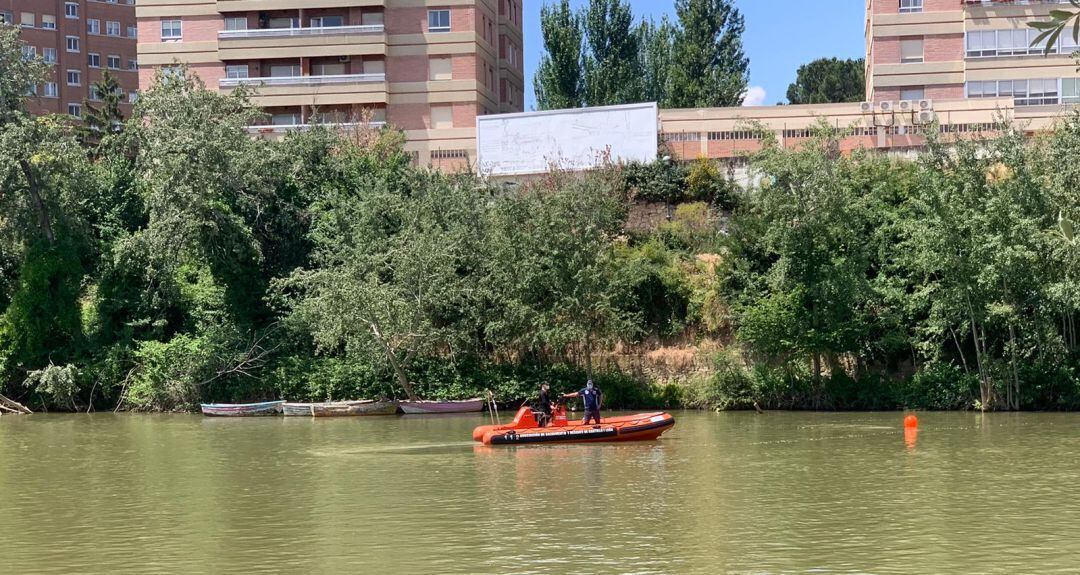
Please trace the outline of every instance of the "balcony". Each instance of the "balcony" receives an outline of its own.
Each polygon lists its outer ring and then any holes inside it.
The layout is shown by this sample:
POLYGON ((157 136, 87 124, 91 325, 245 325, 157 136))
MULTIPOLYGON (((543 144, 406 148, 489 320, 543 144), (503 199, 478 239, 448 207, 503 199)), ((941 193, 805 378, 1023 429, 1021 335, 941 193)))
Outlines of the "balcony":
POLYGON ((360 25, 355 26, 312 27, 304 28, 267 28, 219 31, 218 36, 220 40, 304 37, 364 34, 382 34, 384 30, 384 25, 360 25))
POLYGON ((234 78, 224 78, 219 81, 220 87, 224 92, 240 86, 250 86, 256 88, 256 92, 251 99, 253 104, 261 107, 298 106, 323 106, 356 104, 383 105, 388 104, 388 91, 384 73, 380 73, 337 75, 234 78))
POLYGON ((348 56, 385 56, 387 50, 385 29, 382 24, 374 25, 279 28, 266 28, 218 31, 218 53, 221 60, 243 60, 277 58, 348 56))
POLYGON ((385 73, 376 74, 357 74, 309 76, 282 76, 239 78, 224 78, 219 81, 220 88, 230 88, 243 85, 252 86, 317 86, 339 84, 368 83, 376 83, 385 82, 385 73))
POLYGON ((337 122, 294 124, 278 124, 256 125, 247 126, 246 129, 249 133, 258 134, 280 134, 295 131, 302 131, 311 129, 312 127, 325 125, 339 129, 352 129, 364 127, 374 129, 380 129, 387 124, 382 121, 374 121, 370 122, 337 122))

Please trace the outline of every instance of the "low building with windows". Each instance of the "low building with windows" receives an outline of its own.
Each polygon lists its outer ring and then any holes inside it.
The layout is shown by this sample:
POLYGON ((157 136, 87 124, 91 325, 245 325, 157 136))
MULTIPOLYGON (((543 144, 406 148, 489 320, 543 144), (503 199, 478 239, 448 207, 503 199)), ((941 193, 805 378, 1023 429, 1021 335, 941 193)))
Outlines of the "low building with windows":
POLYGON ((245 84, 258 89, 253 102, 269 114, 265 125, 251 127, 251 131, 273 133, 302 128, 313 123, 389 123, 405 131, 408 149, 421 164, 452 170, 474 164, 476 116, 524 110, 521 0, 459 0, 439 2, 424 0, 138 0, 140 84, 148 87, 157 69, 184 63, 210 87, 227 92, 245 84))
POLYGON ((135 0, 0 0, 0 23, 19 27, 25 56, 40 56, 52 66, 45 83, 34 88, 28 108, 34 113, 65 113, 81 118, 86 100, 92 102, 102 99, 93 87, 107 69, 115 76, 123 93, 121 110, 126 116, 130 111, 130 103, 135 100, 139 83, 136 44, 135 0))

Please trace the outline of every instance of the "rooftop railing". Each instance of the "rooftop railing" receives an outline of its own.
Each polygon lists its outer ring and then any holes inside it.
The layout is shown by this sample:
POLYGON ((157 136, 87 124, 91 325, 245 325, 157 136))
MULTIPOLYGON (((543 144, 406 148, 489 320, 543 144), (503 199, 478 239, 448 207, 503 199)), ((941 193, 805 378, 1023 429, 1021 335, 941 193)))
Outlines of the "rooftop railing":
POLYGON ((218 32, 219 39, 240 39, 309 36, 352 34, 373 34, 384 32, 384 25, 359 25, 357 26, 338 26, 295 28, 268 28, 237 30, 227 30, 218 32))
POLYGON ((253 77, 245 78, 224 78, 219 81, 219 86, 223 88, 243 85, 256 86, 281 86, 314 85, 325 85, 355 83, 370 83, 385 82, 385 73, 377 73, 367 74, 323 75, 289 76, 253 77))

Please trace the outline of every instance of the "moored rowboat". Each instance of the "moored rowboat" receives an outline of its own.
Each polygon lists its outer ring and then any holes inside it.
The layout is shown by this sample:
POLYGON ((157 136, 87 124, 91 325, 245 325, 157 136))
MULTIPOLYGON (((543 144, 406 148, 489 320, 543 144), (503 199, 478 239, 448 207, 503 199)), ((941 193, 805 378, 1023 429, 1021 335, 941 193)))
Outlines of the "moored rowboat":
POLYGON ((564 407, 558 409, 551 425, 544 427, 539 426, 531 408, 522 406, 512 423, 505 425, 487 425, 474 428, 473 439, 488 445, 512 445, 548 443, 613 442, 654 440, 674 426, 675 422, 673 415, 662 412, 646 413, 601 419, 600 424, 585 425, 567 420, 564 407))
POLYGON ((424 400, 410 401, 403 401, 399 402, 401 409, 407 414, 430 414, 453 413, 462 413, 479 412, 483 411, 484 400, 479 398, 459 401, 428 401, 424 400))
POLYGON ((398 406, 396 402, 390 401, 365 400, 361 401, 333 402, 311 403, 286 403, 283 408, 285 416, 341 417, 346 416, 362 416, 393 415, 398 412, 398 406))
POLYGON ((270 402, 265 402, 245 404, 201 404, 201 411, 204 415, 209 416, 242 417, 253 416, 267 416, 280 414, 285 401, 272 401, 270 402))

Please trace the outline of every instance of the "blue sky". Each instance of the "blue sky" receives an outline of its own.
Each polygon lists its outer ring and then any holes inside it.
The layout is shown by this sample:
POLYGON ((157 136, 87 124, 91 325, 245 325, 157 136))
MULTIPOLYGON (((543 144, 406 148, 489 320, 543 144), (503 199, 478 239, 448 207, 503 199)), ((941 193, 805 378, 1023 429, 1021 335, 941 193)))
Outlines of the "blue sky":
MULTIPOLYGON (((744 48, 750 60, 750 86, 764 90, 763 103, 771 105, 784 100, 787 87, 793 80, 799 65, 820 57, 858 58, 864 55, 864 2, 860 0, 828 0, 817 2, 805 0, 735 0, 746 21, 744 48)), ((540 8, 547 0, 523 0, 525 25, 526 110, 534 109, 535 102, 532 79, 542 53, 542 38, 539 25, 540 8)), ((674 17, 673 0, 629 0, 636 17, 650 17, 657 19, 664 14, 674 17)), ((572 0, 572 4, 582 6, 588 0, 572 0)), ((760 98, 761 92, 755 89, 752 96, 760 98)))

